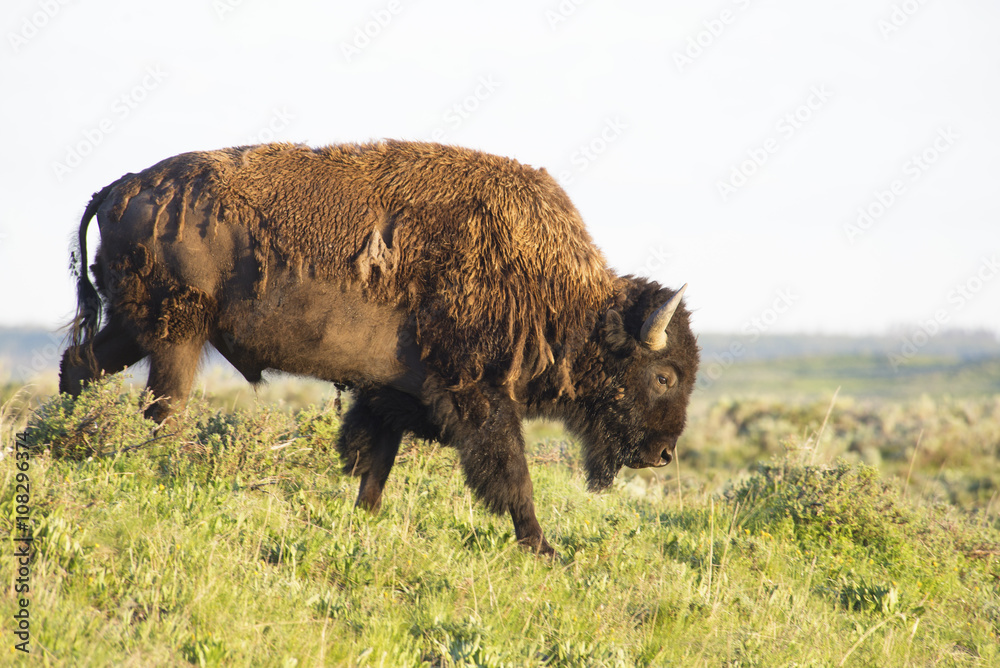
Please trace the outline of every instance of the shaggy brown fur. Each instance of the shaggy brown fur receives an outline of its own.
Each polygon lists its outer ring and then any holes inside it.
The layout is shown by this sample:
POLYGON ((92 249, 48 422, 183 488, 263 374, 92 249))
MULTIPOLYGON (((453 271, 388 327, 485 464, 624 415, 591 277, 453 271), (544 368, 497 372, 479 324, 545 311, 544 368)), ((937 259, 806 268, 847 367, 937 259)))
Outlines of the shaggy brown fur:
MULTIPOLYGON (((490 369, 511 394, 524 372, 536 376, 555 363, 566 366, 570 348, 583 342, 566 340, 565 331, 583 331, 588 319, 613 293, 613 279, 570 200, 544 169, 536 170, 510 159, 445 145, 389 141, 365 145, 347 145, 313 149, 302 145, 274 144, 179 155, 124 180, 111 199, 111 221, 119 221, 133 196, 149 190, 156 204, 152 235, 160 234, 171 215, 174 240, 179 243, 192 232, 184 216, 191 204, 211 203, 207 234, 216 234, 220 225, 244 225, 250 233, 260 274, 255 289, 260 297, 271 271, 279 269, 326 281, 360 283, 373 300, 403 306, 414 315, 423 357, 456 388, 468 387, 490 369), (454 348, 455 341, 467 341, 472 345, 454 348), (555 351, 548 341, 564 342, 555 351)), ((180 309, 200 308, 200 296, 177 302, 180 309)), ((158 320, 168 321, 172 314, 166 306, 158 320)), ((574 392, 566 373, 562 391, 574 392)))
POLYGON ((149 355, 150 388, 171 400, 153 408, 150 416, 161 420, 184 404, 202 346, 209 341, 252 382, 268 367, 315 376, 357 387, 357 398, 337 442, 347 471, 363 477, 358 504, 376 508, 403 432, 415 432, 458 447, 469 484, 493 511, 511 513, 518 539, 543 551, 550 551, 535 517, 520 428, 522 417, 543 414, 562 418, 584 439, 591 486, 606 487, 622 465, 663 465, 681 432, 699 355, 682 306, 669 324, 669 350, 650 351, 637 339, 643 322, 674 293, 642 279, 619 278, 609 270, 569 198, 544 169, 534 169, 507 158, 436 144, 389 141, 313 149, 302 145, 274 144, 178 155, 104 188, 88 206, 80 227, 80 258, 85 258, 88 221, 97 214, 103 239, 93 267, 99 290, 95 291, 85 270, 79 272, 74 344, 62 361, 61 389, 74 392, 102 372, 112 373, 149 355), (105 327, 96 333, 103 302, 105 327))

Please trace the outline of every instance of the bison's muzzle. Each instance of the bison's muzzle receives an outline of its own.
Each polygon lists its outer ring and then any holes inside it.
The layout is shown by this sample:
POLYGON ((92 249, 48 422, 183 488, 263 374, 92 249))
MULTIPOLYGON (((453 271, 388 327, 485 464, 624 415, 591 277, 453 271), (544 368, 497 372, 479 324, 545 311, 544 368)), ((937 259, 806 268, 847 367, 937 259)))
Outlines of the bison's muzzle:
POLYGON ((671 463, 676 445, 676 439, 666 442, 659 442, 641 451, 633 462, 627 465, 631 468, 637 469, 644 468, 656 468, 665 466, 671 463))

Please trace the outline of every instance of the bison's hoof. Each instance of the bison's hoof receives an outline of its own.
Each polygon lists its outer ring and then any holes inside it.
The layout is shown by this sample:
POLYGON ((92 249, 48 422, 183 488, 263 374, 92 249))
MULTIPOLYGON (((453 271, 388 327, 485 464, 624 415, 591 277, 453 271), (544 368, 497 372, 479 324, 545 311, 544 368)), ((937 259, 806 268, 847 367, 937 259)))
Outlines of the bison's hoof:
POLYGON ((363 496, 365 495, 360 495, 356 501, 355 506, 356 507, 372 514, 377 514, 381 508, 381 496, 374 497, 373 499, 371 495, 363 496))
POLYGON ((543 536, 536 536, 532 537, 527 537, 519 540, 521 546, 542 556, 553 558, 558 556, 557 552, 548 543, 543 536))

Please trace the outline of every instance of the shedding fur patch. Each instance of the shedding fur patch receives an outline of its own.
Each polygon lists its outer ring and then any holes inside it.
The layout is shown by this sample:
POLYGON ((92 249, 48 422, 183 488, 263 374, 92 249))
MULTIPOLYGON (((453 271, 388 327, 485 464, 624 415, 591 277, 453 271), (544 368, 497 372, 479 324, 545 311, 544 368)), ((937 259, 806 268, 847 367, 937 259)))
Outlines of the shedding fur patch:
POLYGON ((363 285, 367 285, 372 281, 383 277, 390 278, 395 269, 397 256, 386 244, 378 229, 373 229, 363 250, 357 257, 354 264, 358 279, 363 285))
POLYGON ((98 285, 106 300, 110 311, 125 318, 135 329, 141 344, 150 349, 155 348, 159 342, 177 343, 204 336, 209 332, 216 313, 216 299, 197 288, 178 284, 162 267, 154 262, 152 256, 144 245, 137 243, 132 252, 115 260, 106 270, 97 273, 98 285))
POLYGON ((211 317, 215 310, 215 300, 204 292, 191 286, 169 286, 167 298, 160 304, 155 330, 156 338, 173 343, 194 339, 207 333, 211 317))

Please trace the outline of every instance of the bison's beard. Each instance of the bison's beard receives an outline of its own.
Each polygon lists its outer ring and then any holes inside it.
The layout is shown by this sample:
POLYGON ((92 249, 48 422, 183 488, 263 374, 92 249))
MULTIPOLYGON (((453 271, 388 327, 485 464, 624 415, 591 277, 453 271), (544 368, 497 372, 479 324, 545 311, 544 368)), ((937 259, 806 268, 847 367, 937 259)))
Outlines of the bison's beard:
POLYGON ((588 484, 588 489, 593 492, 604 490, 610 486, 623 465, 619 459, 610 448, 598 446, 594 447, 587 447, 587 451, 584 464, 587 472, 588 484))

